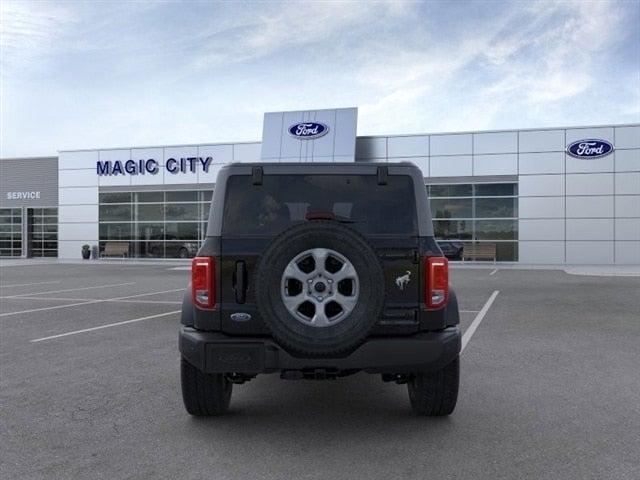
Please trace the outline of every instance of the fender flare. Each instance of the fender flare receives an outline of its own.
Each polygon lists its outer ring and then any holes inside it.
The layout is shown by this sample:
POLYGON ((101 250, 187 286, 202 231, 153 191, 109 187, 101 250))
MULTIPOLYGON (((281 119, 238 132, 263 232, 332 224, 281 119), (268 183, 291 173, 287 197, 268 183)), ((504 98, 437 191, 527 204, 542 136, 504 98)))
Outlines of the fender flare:
POLYGON ((449 295, 449 301, 445 309, 445 327, 457 325, 460 323, 459 308, 456 294, 454 290, 450 288, 449 295))
POLYGON ((187 326, 194 326, 194 307, 192 302, 191 289, 191 284, 190 282, 183 296, 181 311, 181 324, 187 326))

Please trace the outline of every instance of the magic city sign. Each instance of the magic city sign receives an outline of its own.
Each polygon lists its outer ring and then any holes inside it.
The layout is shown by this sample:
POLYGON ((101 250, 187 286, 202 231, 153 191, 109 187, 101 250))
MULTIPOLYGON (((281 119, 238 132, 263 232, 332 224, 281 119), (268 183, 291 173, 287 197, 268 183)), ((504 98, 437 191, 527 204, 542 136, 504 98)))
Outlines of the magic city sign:
MULTIPOLYGON (((109 175, 142 175, 147 174, 154 175, 158 173, 160 168, 160 163, 155 159, 146 159, 134 160, 130 159, 128 160, 109 160, 96 162, 96 172, 98 176, 109 175)), ((188 173, 194 173, 200 168, 203 172, 207 173, 213 160, 213 157, 187 157, 185 158, 168 158, 165 163, 164 167, 167 172, 171 174, 188 173)))
POLYGON ((614 146, 609 142, 605 140, 595 139, 585 139, 576 141, 567 146, 566 152, 573 157, 584 159, 595 159, 603 157, 613 152, 614 146))

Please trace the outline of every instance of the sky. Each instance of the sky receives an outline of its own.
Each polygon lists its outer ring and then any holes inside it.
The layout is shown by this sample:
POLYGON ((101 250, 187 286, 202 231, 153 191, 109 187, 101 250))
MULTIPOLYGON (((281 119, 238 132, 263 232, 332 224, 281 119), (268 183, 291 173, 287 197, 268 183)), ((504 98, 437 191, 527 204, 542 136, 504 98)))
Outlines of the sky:
POLYGON ((263 112, 358 106, 358 135, 443 132, 640 122, 640 0, 619 1, 403 2, 388 1, 304 2, 20 2, 1 0, 0 157, 55 155, 58 150, 90 148, 246 141, 261 140, 263 112))

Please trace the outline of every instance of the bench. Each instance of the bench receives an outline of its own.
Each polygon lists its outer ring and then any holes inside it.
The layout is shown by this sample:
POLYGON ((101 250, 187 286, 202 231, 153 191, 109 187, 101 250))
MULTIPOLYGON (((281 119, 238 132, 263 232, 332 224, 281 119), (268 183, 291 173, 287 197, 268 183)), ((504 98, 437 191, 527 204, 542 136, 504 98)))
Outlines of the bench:
POLYGON ((463 262, 469 259, 475 260, 482 259, 493 260, 494 265, 496 262, 496 244, 488 243, 482 243, 480 244, 468 244, 463 246, 462 258, 463 262))
POLYGON ((101 257, 109 257, 114 256, 123 257, 128 257, 129 253, 129 244, 126 242, 106 242, 104 250, 101 254, 101 257))

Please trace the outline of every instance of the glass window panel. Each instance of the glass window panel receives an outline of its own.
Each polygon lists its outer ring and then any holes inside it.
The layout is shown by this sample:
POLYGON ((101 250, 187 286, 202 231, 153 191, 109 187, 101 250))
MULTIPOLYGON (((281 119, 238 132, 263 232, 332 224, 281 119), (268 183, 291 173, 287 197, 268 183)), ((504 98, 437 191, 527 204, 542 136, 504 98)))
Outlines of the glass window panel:
POLYGON ((164 209, 162 204, 135 204, 136 213, 135 218, 138 221, 160 221, 164 220, 164 209))
POLYGON ((431 199, 430 204, 433 218, 472 218, 472 199, 431 199))
POLYGON ((198 250, 199 246, 197 242, 179 242, 171 241, 165 243, 165 258, 190 258, 194 257, 198 250))
POLYGON ((166 212, 166 221, 173 220, 185 221, 188 220, 198 220, 198 203, 187 204, 168 204, 165 206, 166 212))
POLYGON ((496 245, 496 253, 497 261, 518 261, 518 242, 497 242, 496 245))
POLYGON ((57 216, 58 214, 58 209, 56 208, 47 208, 43 209, 43 215, 52 216, 57 216))
POLYGON ((517 239, 517 220, 475 220, 475 238, 479 240, 512 240, 517 239))
POLYGON ((476 210, 476 218, 512 217, 517 217, 517 198, 479 198, 475 200, 476 210))
POLYGON ((435 235, 437 239, 472 239, 472 220, 435 220, 434 225, 435 235))
POLYGON ((0 240, 0 248, 4 249, 11 248, 12 244, 12 241, 10 240, 6 240, 2 239, 4 240, 0 240))
POLYGON ((57 224, 53 225, 44 225, 43 227, 43 231, 49 233, 57 233, 57 224))
POLYGON ((12 222, 12 217, 10 216, 0 216, 0 225, 11 224, 12 222))
POLYGON ((415 234, 417 227, 417 218, 411 178, 406 175, 390 175, 386 185, 380 186, 375 175, 265 175, 261 189, 252 187, 250 175, 233 175, 228 179, 223 225, 224 234, 243 235, 273 235, 296 223, 294 212, 288 207, 292 203, 309 203, 309 212, 333 212, 334 205, 338 203, 352 203, 350 225, 354 229, 366 234, 415 234))
POLYGON ((157 192, 136 192, 134 197, 134 201, 144 203, 160 203, 164 202, 164 192, 157 192))
POLYGON ((164 223, 141 223, 137 225, 137 232, 136 239, 141 241, 152 240, 164 240, 164 223))
POLYGON ((193 222, 185 223, 174 223, 166 222, 166 240, 198 240, 198 223, 193 222))
POLYGON ((475 184, 475 196, 512 196, 517 195, 517 184, 475 184))
POLYGON ((199 194, 199 201, 204 202, 211 202, 213 193, 213 191, 209 190, 205 191, 200 191, 199 194))
POLYGON ((128 192, 112 192, 108 193, 99 193, 99 203, 131 203, 132 199, 132 194, 128 192))
POLYGON ((132 223, 102 223, 99 227, 99 235, 101 239, 108 240, 127 240, 131 239, 132 233, 132 223))
POLYGON ((166 193, 166 202, 194 202, 198 201, 198 191, 170 191, 166 193))
POLYGON ((13 225, 11 224, 0 224, 0 232, 7 233, 11 233, 13 229, 13 225))
MULTIPOLYGON (((111 242, 107 241, 101 241, 98 243, 99 247, 99 252, 101 256, 104 254, 105 250, 105 246, 111 242)), ((132 242, 128 242, 129 246, 128 256, 129 254, 129 257, 132 253, 133 249, 133 244, 132 242)), ((119 243, 128 243, 126 242, 116 242, 119 243)), ((119 255, 118 257, 123 257, 119 255)))
POLYGON ((132 207, 129 205, 114 205, 106 204, 99 206, 99 221, 130 221, 132 214, 132 207))
POLYGON ((205 221, 208 220, 209 216, 210 204, 201 204, 200 207, 201 215, 200 219, 205 221))
POLYGON ((452 184, 450 185, 430 185, 429 191, 431 197, 468 197, 472 196, 472 184, 452 184))

